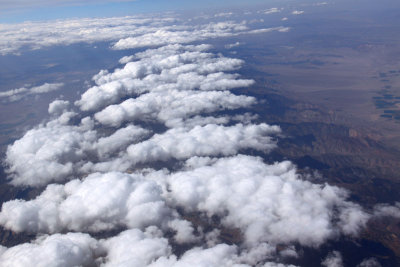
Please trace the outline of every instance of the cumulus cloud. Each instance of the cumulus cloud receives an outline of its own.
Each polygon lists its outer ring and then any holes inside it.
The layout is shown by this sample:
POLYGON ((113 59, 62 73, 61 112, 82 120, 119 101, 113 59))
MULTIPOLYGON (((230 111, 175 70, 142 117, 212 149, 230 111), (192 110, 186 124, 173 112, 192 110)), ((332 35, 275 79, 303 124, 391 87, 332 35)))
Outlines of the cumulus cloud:
MULTIPOLYGON (((93 78, 97 85, 88 89, 76 103, 83 111, 95 110, 116 102, 123 97, 139 95, 148 92, 158 92, 159 98, 166 94, 184 90, 226 90, 241 87, 246 87, 254 83, 252 80, 244 79, 238 79, 238 75, 225 73, 225 71, 232 71, 237 69, 243 64, 242 60, 218 57, 202 51, 210 47, 205 45, 193 46, 172 45, 158 49, 150 50, 135 55, 133 62, 128 62, 122 69, 117 69, 111 73, 107 71, 102 71, 93 78)), ((127 59, 123 59, 124 63, 127 59)))
POLYGON ((227 49, 230 49, 241 45, 243 43, 237 42, 234 43, 225 45, 226 50, 227 49))
POLYGON ((172 91, 154 92, 145 94, 135 99, 131 98, 117 105, 111 105, 99 112, 95 114, 96 120, 105 125, 114 126, 118 126, 127 121, 142 120, 157 120, 161 122, 167 123, 172 120, 176 119, 189 117, 201 113, 209 113, 221 110, 231 110, 249 106, 255 102, 255 98, 246 96, 237 96, 229 92, 221 92, 213 91, 209 92, 189 91, 184 91, 170 90, 172 91))
POLYGON ((267 9, 262 11, 257 12, 259 13, 268 14, 277 13, 281 12, 282 9, 274 7, 274 8, 267 9))
POLYGON ((55 233, 63 230, 86 231, 95 232, 109 230, 121 226, 135 228, 141 228, 151 225, 161 225, 163 220, 167 220, 169 212, 161 196, 161 188, 155 183, 140 176, 113 172, 105 174, 93 173, 83 180, 75 179, 63 185, 49 185, 41 195, 31 201, 15 200, 4 203, 0 215, 0 223, 5 227, 16 232, 55 233))
MULTIPOLYGON (((246 21, 208 21, 203 24, 194 25, 185 19, 178 19, 176 13, 174 17, 169 13, 151 17, 142 15, 107 18, 87 18, 62 20, 39 22, 26 22, 14 24, 1 24, 0 31, 2 38, 0 41, 0 54, 19 53, 24 49, 38 49, 55 45, 68 45, 78 43, 110 42, 114 42, 113 49, 123 49, 139 47, 156 46, 160 46, 168 44, 187 43, 213 38, 234 36, 251 33, 246 21)), ((279 30, 280 26, 269 30, 279 30)), ((216 17, 217 20, 222 17, 216 17)))
MULTIPOLYGON (((239 249, 234 245, 219 244, 205 249, 200 247, 196 247, 187 251, 179 258, 172 253, 172 248, 167 239, 162 237, 162 232, 155 228, 149 227, 145 232, 135 229, 126 231, 115 237, 100 242, 104 250, 108 251, 104 261, 104 266, 137 266, 168 267, 172 266, 176 267, 193 265, 194 266, 210 266, 214 267, 221 266, 240 266, 242 267, 256 265, 259 259, 265 257, 265 254, 272 253, 271 248, 266 245, 239 254, 239 249)), ((277 264, 270 262, 263 266, 285 266, 282 264, 277 264)))
MULTIPOLYGON (((255 246, 261 242, 280 243, 298 242, 304 245, 320 245, 329 238, 336 236, 342 228, 353 227, 354 221, 344 222, 337 219, 343 215, 350 216, 348 207, 355 205, 346 201, 346 192, 338 188, 327 185, 316 185, 300 179, 297 175, 294 166, 287 162, 278 163, 274 165, 266 165, 258 158, 246 156, 236 156, 231 158, 224 158, 213 161, 204 161, 192 169, 168 174, 161 172, 152 173, 147 179, 141 175, 119 173, 91 174, 83 180, 73 180, 64 185, 49 185, 44 192, 35 199, 29 201, 15 200, 4 203, 0 215, 0 223, 5 227, 17 232, 24 231, 52 233, 64 230, 87 231, 93 232, 113 229, 119 226, 142 229, 150 225, 170 228, 177 231, 175 238, 178 242, 194 242, 199 239, 193 234, 194 229, 188 222, 178 220, 171 210, 179 205, 189 212, 198 211, 204 212, 209 216, 218 215, 225 226, 242 229, 246 243, 250 246, 255 246), (338 215, 332 212, 338 209, 338 215)), ((351 211, 357 216, 363 211, 354 207, 351 211)))
POLYGON ((248 28, 245 22, 237 23, 231 21, 226 22, 219 22, 202 25, 193 28, 189 28, 178 30, 174 30, 160 29, 154 32, 147 33, 137 37, 130 37, 120 40, 114 44, 113 49, 124 49, 141 47, 152 46, 160 46, 170 44, 188 43, 215 37, 224 37, 233 36, 239 33, 245 32, 248 28))
MULTIPOLYGON (((326 184, 313 184, 297 173, 296 167, 288 161, 266 164, 261 157, 246 156, 239 153, 255 152, 264 155, 276 147, 276 138, 281 132, 279 127, 253 121, 259 118, 252 113, 236 114, 235 109, 248 108, 258 100, 250 96, 235 94, 230 89, 251 86, 255 81, 243 79, 235 73, 245 62, 208 53, 209 45, 191 45, 171 44, 168 35, 159 42, 170 44, 156 49, 149 49, 121 59, 122 66, 112 71, 103 70, 93 77, 94 84, 71 107, 68 101, 56 100, 49 105, 50 121, 39 125, 8 147, 5 161, 11 182, 14 186, 43 186, 44 191, 31 200, 16 199, 3 203, 0 215, 0 225, 15 232, 53 235, 40 237, 35 241, 10 248, 0 248, 0 262, 14 265, 38 262, 54 266, 87 265, 126 266, 188 266, 284 266, 278 261, 291 257, 299 257, 294 244, 316 247, 339 235, 355 235, 363 228, 370 216, 358 205, 349 201, 345 190, 326 184), (222 237, 225 230, 235 231, 235 241, 229 246, 222 237), (110 234, 108 238, 97 240, 87 234, 95 235, 110 234), (276 245, 283 245, 286 249, 278 250, 276 245), (70 231, 82 233, 60 235, 70 231), (170 167, 168 162, 178 162, 170 167), (38 259, 29 259, 38 254, 38 259), (17 258, 21 252, 25 257, 17 258)), ((200 38, 230 35, 234 32, 252 32, 245 23, 236 24, 230 22, 198 26, 183 38, 192 38, 193 34, 200 31, 200 38)), ((376 208, 375 214, 396 214, 397 208, 382 206, 376 208)), ((337 254, 323 261, 329 263, 337 261, 337 254)), ((44 87, 32 90, 37 93, 47 91, 44 87)), ((119 20, 109 19, 114 24, 119 20)), ((179 31, 190 31, 187 27, 179 31)), ((140 21, 136 23, 157 23, 140 21)))
POLYGON ((65 112, 66 112, 69 106, 69 101, 61 100, 55 100, 49 104, 48 113, 51 114, 60 115, 65 112))
POLYGON ((162 267, 166 266, 181 267, 193 265, 194 266, 210 266, 214 267, 221 266, 228 267, 232 266, 239 267, 261 266, 268 267, 295 267, 292 265, 287 265, 267 260, 265 260, 265 256, 271 254, 274 249, 266 244, 261 245, 257 248, 239 253, 239 249, 236 245, 219 244, 205 249, 200 247, 196 247, 186 252, 179 258, 174 255, 167 257, 161 257, 148 266, 157 267, 162 267))
POLYGON ((177 20, 167 15, 161 15, 154 18, 139 16, 134 16, 107 18, 88 18, 61 20, 38 22, 26 22, 14 24, 1 24, 0 32, 3 37, 0 41, 0 54, 18 53, 23 47, 27 47, 31 49, 38 49, 55 45, 67 45, 82 42, 92 43, 102 41, 111 41, 130 36, 135 36, 155 31, 164 25, 168 30, 168 25, 177 20))
POLYGON ((357 267, 381 267, 382 265, 374 258, 370 258, 363 260, 359 265, 358 263, 357 267))
MULTIPOLYGON (((79 233, 57 234, 41 237, 31 242, 9 248, 0 247, 0 261, 3 266, 24 266, 28 265, 39 266, 125 266, 140 267, 144 266, 165 267, 176 266, 176 267, 192 265, 197 266, 210 266, 214 267, 223 266, 235 266, 248 267, 256 265, 260 259, 264 258, 266 254, 272 253, 273 248, 265 244, 251 250, 240 253, 238 247, 234 245, 220 244, 204 249, 200 247, 196 247, 187 251, 179 258, 172 253, 173 249, 161 231, 155 227, 149 227, 144 231, 133 229, 124 231, 116 236, 107 239, 97 240, 86 234, 79 233)), ((290 266, 268 261, 261 266, 281 267, 290 266)))
POLYGON ((222 13, 218 13, 213 16, 215 17, 230 17, 234 14, 231 12, 220 12, 222 13))
POLYGON ((172 158, 181 160, 190 158, 194 156, 227 156, 236 154, 239 150, 250 148, 267 152, 276 146, 270 135, 281 132, 279 127, 265 124, 255 125, 245 125, 239 124, 232 126, 225 126, 209 124, 204 126, 197 126, 189 130, 182 128, 174 128, 169 130, 162 134, 156 134, 149 139, 139 143, 132 145, 127 148, 128 155, 132 162, 137 163, 156 161, 165 161, 172 158))
MULTIPOLYGON (((223 158, 208 166, 198 167, 192 170, 174 173, 167 177, 167 183, 170 190, 169 196, 172 201, 190 211, 199 210, 205 212, 210 216, 215 215, 221 216, 223 225, 242 229, 247 243, 254 244, 261 242, 291 242, 295 241, 307 245, 316 245, 321 244, 329 238, 337 234, 339 227, 336 222, 343 212, 347 212, 346 207, 350 204, 346 200, 346 192, 338 188, 327 185, 316 185, 300 179, 297 175, 294 166, 289 162, 277 163, 273 165, 266 165, 258 158, 246 156, 236 156, 231 158, 223 158), (339 214, 332 213, 335 208, 339 209, 339 214)), ((361 212, 359 209, 352 212, 356 213, 361 212)), ((353 222, 342 222, 346 225, 353 222)))
POLYGON ((129 145, 138 141, 149 135, 150 131, 134 125, 128 125, 127 127, 121 128, 116 131, 111 135, 104 137, 99 138, 98 140, 92 147, 97 153, 101 158, 107 158, 113 153, 121 151, 129 145))
POLYGON ((43 185, 53 181, 61 181, 74 172, 74 163, 78 162, 84 158, 85 150, 90 148, 91 143, 95 142, 96 138, 96 133, 90 129, 87 128, 85 124, 78 126, 64 125, 55 120, 44 125, 41 125, 29 131, 12 145, 8 147, 6 154, 6 162, 8 165, 8 172, 12 173, 12 183, 15 185, 43 185))
POLYGON ((304 13, 304 11, 300 10, 295 10, 291 13, 294 15, 299 15, 304 13))
POLYGON ((35 95, 43 94, 47 93, 61 89, 64 85, 63 83, 44 83, 43 85, 31 87, 23 87, 6 91, 0 92, 0 99, 6 99, 2 101, 11 102, 12 102, 20 100, 28 96, 35 95))
POLYGON ((237 248, 234 246, 230 246, 225 244, 221 244, 214 247, 206 249, 199 248, 195 248, 186 252, 179 260, 176 256, 172 256, 168 258, 162 257, 149 266, 155 267, 168 266, 180 267, 187 266, 227 266, 250 266, 248 265, 239 265, 236 259, 237 248))
POLYGON ((245 34, 251 34, 275 31, 282 32, 282 30, 287 28, 282 27, 264 28, 263 29, 251 30, 247 27, 245 22, 240 23, 228 22, 216 22, 218 23, 209 24, 194 30, 186 31, 179 31, 159 30, 155 32, 149 33, 136 37, 130 37, 120 40, 114 44, 113 48, 118 50, 152 46, 159 46, 169 44, 183 44, 212 38, 223 37, 230 37, 245 34))
POLYGON ((387 216, 396 218, 400 218, 400 203, 396 202, 395 205, 382 204, 374 206, 374 215, 378 217, 383 217, 387 216))
POLYGON ((342 256, 339 251, 334 251, 328 255, 321 263, 322 266, 329 267, 343 267, 343 261, 342 256))
MULTIPOLYGON (((252 149, 267 152, 275 147, 275 139, 271 136, 280 133, 280 128, 276 126, 270 126, 266 124, 255 125, 251 124, 248 125, 238 124, 231 126, 227 126, 212 124, 207 124, 203 126, 196 125, 192 128, 173 128, 161 134, 155 134, 150 138, 141 142, 128 146, 126 150, 120 157, 107 162, 102 162, 94 164, 89 163, 84 166, 85 170, 100 171, 114 170, 125 171, 130 167, 139 164, 151 164, 152 162, 174 160, 183 160, 198 156, 226 156, 233 155, 244 149, 252 149)), ((194 120, 198 123, 202 120, 194 120)))
POLYGON ((341 212, 340 217, 340 227, 344 234, 356 236, 359 233, 362 228, 364 228, 371 216, 360 209, 360 206, 355 204, 349 203, 348 204, 341 212))
POLYGON ((168 223, 168 226, 176 232, 174 238, 177 243, 192 243, 200 240, 199 239, 199 238, 195 236, 194 231, 195 230, 193 226, 189 221, 183 220, 173 220, 168 223))
MULTIPOLYGON (((75 116, 75 113, 65 112, 58 118, 45 124, 28 131, 22 138, 18 140, 7 149, 6 156, 7 171, 11 174, 12 184, 17 185, 41 186, 55 181, 60 182, 71 176, 79 174, 79 168, 91 160, 97 157, 101 159, 140 140, 144 137, 149 134, 149 131, 137 126, 130 125, 120 129, 108 136, 101 137, 99 133, 93 129, 94 125, 93 121, 87 117, 82 120, 79 126, 68 125, 71 116, 75 116)), ((53 103, 48 108, 52 111, 59 102, 53 103)))
POLYGON ((96 253, 98 244, 97 241, 86 234, 76 233, 68 233, 64 235, 58 234, 50 236, 43 236, 31 243, 27 243, 12 247, 8 249, 4 248, 0 256, 0 260, 1 266, 8 267, 37 266, 58 266, 63 267, 72 266, 90 266, 95 264, 96 253))
POLYGON ((169 256, 172 250, 167 239, 162 237, 162 233, 153 228, 149 228, 146 232, 134 229, 123 232, 117 236, 103 241, 102 246, 108 250, 105 264, 102 266, 128 266, 137 267, 148 266, 157 259, 164 256, 169 256))

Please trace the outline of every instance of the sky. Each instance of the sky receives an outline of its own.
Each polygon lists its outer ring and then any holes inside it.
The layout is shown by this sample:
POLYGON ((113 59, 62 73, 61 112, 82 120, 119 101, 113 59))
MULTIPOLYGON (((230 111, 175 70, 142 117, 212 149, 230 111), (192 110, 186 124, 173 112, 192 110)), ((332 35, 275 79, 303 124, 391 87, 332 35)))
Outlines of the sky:
MULTIPOLYGON (((72 0, 56 1, 49 1, 45 0, 39 1, 35 1, 19 0, 17 1, 0 1, 0 23, 15 23, 24 21, 28 21, 60 19, 82 17, 98 17, 119 16, 130 15, 140 13, 151 13, 180 10, 187 10, 216 8, 238 6, 243 5, 243 1, 238 0, 220 1, 207 0, 201 1, 169 0, 155 0, 117 1, 76 1, 72 0)), ((248 0, 245 5, 254 4, 261 4, 266 2, 261 0, 248 0)))

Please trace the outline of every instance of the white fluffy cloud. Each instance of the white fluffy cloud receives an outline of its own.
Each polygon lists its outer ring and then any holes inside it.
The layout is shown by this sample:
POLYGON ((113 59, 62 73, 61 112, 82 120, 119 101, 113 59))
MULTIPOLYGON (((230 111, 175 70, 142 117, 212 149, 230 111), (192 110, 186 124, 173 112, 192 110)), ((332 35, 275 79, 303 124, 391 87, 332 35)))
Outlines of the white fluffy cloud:
POLYGON ((181 244, 184 243, 191 243, 199 241, 199 238, 195 236, 194 231, 195 230, 193 226, 189 221, 176 219, 169 222, 168 225, 170 228, 176 232, 174 238, 176 242, 181 244))
POLYGON ((140 140, 146 136, 149 135, 150 131, 133 125, 129 125, 119 129, 109 136, 99 138, 97 142, 94 144, 93 148, 101 158, 108 158, 112 153, 119 152, 125 148, 129 145, 136 142, 140 140))
POLYGON ((37 86, 31 87, 24 87, 16 89, 0 92, 0 100, 1 98, 6 99, 3 101, 12 102, 17 101, 22 99, 28 96, 42 94, 54 91, 61 89, 64 85, 63 83, 45 83, 45 84, 37 86))
MULTIPOLYGON (((38 22, 26 22, 14 24, 1 24, 0 31, 1 38, 0 43, 0 54, 19 53, 23 48, 36 49, 57 45, 67 45, 84 42, 89 43, 100 42, 104 41, 109 42, 116 42, 113 46, 114 49, 123 49, 139 47, 158 46, 169 44, 186 43, 213 38, 235 36, 242 34, 254 33, 248 26, 246 21, 237 22, 233 21, 226 21, 204 22, 204 24, 194 25, 183 19, 177 19, 177 15, 173 16, 167 13, 152 17, 143 15, 107 18, 91 18, 73 19, 38 22)), ((267 31, 279 31, 284 27, 275 27, 262 30, 267 31)))
POLYGON ((69 233, 64 235, 58 234, 50 236, 44 236, 31 243, 26 243, 7 249, 4 248, 0 256, 0 260, 1 266, 8 267, 41 266, 55 266, 59 267, 88 266, 95 264, 97 245, 97 241, 86 234, 76 233, 69 233))
POLYGON ((203 126, 194 124, 198 123, 202 124, 204 121, 198 118, 193 121, 194 125, 190 121, 187 126, 191 126, 194 128, 180 127, 171 129, 161 134, 155 134, 150 138, 141 142, 128 146, 125 152, 120 154, 120 157, 106 161, 95 163, 90 162, 81 168, 87 171, 99 171, 104 172, 112 170, 117 171, 125 171, 138 164, 150 164, 157 161, 182 160, 198 156, 226 156, 233 155, 244 149, 252 149, 267 152, 275 147, 275 140, 270 136, 280 132, 280 128, 276 126, 270 126, 266 124, 254 125, 250 124, 248 125, 238 124, 231 126, 225 126, 213 124, 207 124, 203 126))
POLYGON ((9 167, 8 171, 12 174, 12 183, 16 185, 26 184, 29 185, 43 185, 51 181, 61 181, 74 172, 74 163, 78 162, 84 158, 85 152, 96 139, 96 133, 84 125, 78 126, 63 125, 58 123, 58 121, 53 121, 30 130, 20 139, 16 141, 13 145, 8 147, 6 157, 6 162, 9 167))
POLYGON ((62 113, 66 112, 69 106, 69 101, 61 100, 55 100, 49 104, 49 106, 48 110, 49 114, 61 115, 62 113))
POLYGON ((175 239, 179 242, 189 242, 198 240, 193 234, 193 228, 188 222, 177 220, 172 210, 179 206, 190 212, 199 211, 204 212, 209 216, 218 215, 226 227, 239 228, 243 232, 246 243, 250 246, 255 246, 261 242, 280 243, 298 242, 304 245, 318 245, 342 231, 346 234, 345 227, 352 227, 355 233, 364 222, 338 220, 343 214, 368 217, 354 204, 346 201, 346 192, 338 188, 327 185, 316 185, 300 179, 297 175, 295 167, 288 162, 278 163, 274 165, 266 165, 258 158, 245 156, 204 161, 188 170, 167 174, 163 172, 154 172, 147 178, 141 175, 119 173, 91 174, 83 180, 73 180, 64 185, 49 185, 44 192, 35 199, 29 201, 15 200, 4 203, 0 215, 0 224, 14 231, 53 233, 64 230, 87 231, 93 232, 113 229, 119 226, 142 229, 147 226, 169 227, 177 232, 175 239))
POLYGON ((250 265, 239 265, 237 261, 237 248, 234 246, 230 246, 225 244, 221 244, 214 247, 206 249, 199 248, 195 248, 186 252, 179 260, 176 256, 168 257, 163 257, 159 259, 155 262, 149 266, 155 267, 174 266, 172 267, 195 266, 221 266, 225 267, 232 266, 240 266, 244 267, 250 265))
POLYGON ((227 57, 216 57, 209 53, 203 51, 210 47, 204 45, 192 46, 170 45, 164 47, 139 53, 129 60, 136 60, 131 62, 127 62, 123 68, 117 69, 111 73, 107 71, 102 71, 93 78, 97 85, 87 90, 76 103, 83 111, 96 110, 105 106, 116 102, 120 99, 127 96, 136 96, 146 92, 159 93, 158 98, 176 91, 191 90, 199 89, 204 91, 233 89, 233 88, 250 86, 253 82, 252 80, 242 79, 238 79, 238 75, 223 73, 226 71, 232 71, 237 69, 243 64, 242 60, 226 58, 227 57))
MULTIPOLYGON (((59 267, 80 266, 137 266, 168 267, 173 266, 178 267, 191 265, 216 267, 223 266, 234 266, 247 267, 254 266, 268 254, 272 253, 273 248, 265 244, 251 250, 240 253, 238 247, 234 245, 220 244, 204 249, 200 247, 196 247, 187 251, 179 258, 172 253, 172 248, 167 239, 163 237, 163 233, 155 227, 149 227, 144 231, 134 229, 123 231, 117 236, 101 240, 96 240, 88 235, 80 233, 56 234, 48 236, 43 236, 31 242, 9 248, 0 247, 0 262, 4 267, 41 266, 55 266, 59 267)), ((289 266, 269 261, 257 266, 280 267, 289 266)))
MULTIPOLYGON (((300 179, 297 175, 294 166, 288 162, 284 162, 273 165, 266 165, 258 158, 246 156, 236 156, 231 158, 223 158, 208 166, 198 167, 192 170, 171 174, 167 179, 167 186, 170 190, 169 195, 172 202, 190 211, 199 210, 205 212, 210 216, 215 215, 221 216, 223 224, 233 228, 238 227, 243 231, 246 242, 250 244, 257 244, 261 242, 269 242, 278 243, 295 241, 307 245, 320 245, 329 238, 336 235, 340 228, 345 226, 354 227, 351 222, 341 222, 336 226, 337 218, 348 212, 347 207, 352 204, 346 201, 346 192, 338 188, 327 185, 316 185, 300 179), (333 209, 338 209, 339 214, 334 214, 333 209)), ((359 207, 351 211, 357 215, 362 212, 359 207)))
POLYGON ((95 173, 90 175, 83 180, 73 180, 64 185, 49 185, 44 192, 35 199, 29 201, 15 200, 4 203, 0 215, 0 223, 5 227, 17 232, 24 231, 28 232, 55 233, 63 230, 86 231, 95 232, 109 230, 121 226, 136 228, 141 228, 151 225, 161 225, 163 220, 167 220, 169 212, 161 196, 161 189, 156 183, 139 176, 114 172, 103 174, 95 173))
POLYGON ((300 10, 295 10, 291 13, 294 15, 300 15, 304 13, 304 11, 300 10))
POLYGON ((164 161, 168 160, 172 158, 181 160, 190 158, 196 156, 227 156, 236 154, 239 150, 250 148, 263 151, 268 151, 275 147, 275 143, 269 135, 281 132, 279 127, 265 124, 255 125, 245 125, 239 124, 229 127, 212 124, 203 126, 197 126, 192 129, 188 130, 184 128, 174 128, 169 130, 162 134, 157 134, 145 141, 132 145, 127 148, 128 155, 132 162, 137 163, 157 161, 159 160, 164 161))
POLYGON ((141 36, 124 38, 114 44, 113 49, 128 49, 141 47, 158 46, 169 44, 183 44, 212 38, 223 37, 230 37, 245 34, 249 34, 261 32, 280 31, 286 27, 279 27, 259 29, 255 32, 249 29, 245 21, 238 23, 230 21, 226 22, 221 22, 211 23, 188 30, 177 31, 160 29, 155 32, 148 33, 141 36))
POLYGON ((144 94, 137 98, 131 98, 117 105, 111 105, 99 112, 95 114, 96 120, 105 125, 112 126, 120 126, 122 122, 140 120, 157 120, 164 123, 167 123, 172 120, 186 118, 201 113, 209 113, 221 110, 228 110, 237 109, 241 107, 247 107, 256 102, 255 98, 246 96, 237 96, 229 92, 210 91, 212 92, 186 91, 169 90, 171 91, 155 92, 144 94))
MULTIPOLYGON (((325 184, 313 184, 298 174, 294 165, 287 161, 267 164, 260 158, 238 154, 256 150, 264 155, 276 146, 275 137, 280 134, 280 127, 252 121, 259 118, 252 113, 234 114, 237 108, 249 108, 258 101, 252 97, 231 93, 230 89, 251 86, 255 81, 244 79, 234 73, 245 62, 206 52, 211 46, 173 44, 122 58, 120 62, 125 65, 112 71, 101 71, 92 78, 96 85, 87 90, 71 108, 68 101, 54 100, 48 110, 53 119, 30 130, 7 149, 6 162, 12 185, 21 186, 46 186, 43 192, 31 200, 13 200, 3 203, 0 215, 0 225, 12 231, 54 235, 40 237, 35 241, 10 248, 1 248, 0 264, 19 265, 39 264, 57 266, 86 265, 127 266, 284 266, 275 260, 290 257, 299 257, 294 245, 317 246, 338 235, 355 235, 363 228, 370 216, 359 206, 347 200, 347 191, 325 184), (237 231, 237 239, 233 246, 222 241, 222 231, 229 229, 237 231), (87 233, 100 234, 105 231, 111 234, 121 230, 117 235, 99 241, 91 237, 87 233), (161 161, 180 163, 173 166, 157 163, 161 161), (285 244, 285 250, 278 252, 277 244, 285 244), (211 223, 216 215, 220 220, 221 224, 211 223), (176 245, 182 250, 179 257, 175 253, 176 245), (232 115, 218 114, 214 113, 227 110, 232 115), (68 231, 83 232, 60 235, 68 231)), ((123 23, 119 19, 99 20, 98 31, 91 33, 95 20, 85 21, 90 27, 80 29, 89 33, 78 34, 71 42, 93 35, 93 41, 105 31, 101 38, 111 38, 107 31, 117 31, 116 35, 124 35, 127 29, 133 29, 134 39, 124 40, 127 45, 177 43, 196 38, 201 39, 257 31, 248 28, 246 23, 213 23, 197 26, 178 26, 173 30, 162 26, 169 19, 139 20, 134 23, 130 17, 123 23), (129 28, 132 23, 147 25, 144 29, 129 28), (150 26, 159 29, 156 40, 150 26), (179 40, 173 41, 174 34, 183 33, 179 40), (109 24, 115 25, 107 30, 102 28, 109 24), (140 34, 149 37, 138 40, 140 34)), ((397 214, 398 207, 381 206, 375 210, 375 215, 397 214)), ((34 93, 44 93, 47 88, 35 88, 34 93)), ((326 259, 327 263, 337 261, 335 257, 326 259)), ((72 26, 66 25, 66 37, 72 26)), ((81 26, 82 20, 76 20, 76 27, 81 26)))
POLYGON ((108 252, 104 266, 121 266, 119 267, 127 266, 138 267, 147 266, 159 258, 164 256, 169 256, 172 250, 167 239, 162 237, 162 233, 153 228, 149 228, 146 232, 134 229, 123 232, 119 235, 102 242, 102 244, 108 251, 108 252))
MULTIPOLYGON (((98 158, 101 160, 138 141, 150 133, 149 131, 136 126, 130 125, 120 129, 108 136, 102 137, 93 129, 93 121, 89 118, 84 118, 79 126, 68 125, 71 116, 76 114, 69 112, 65 112, 58 118, 48 123, 28 131, 22 138, 18 140, 12 145, 8 147, 6 154, 7 171, 11 174, 12 182, 15 185, 41 186, 55 181, 60 182, 71 176, 80 174, 79 169, 89 161, 98 158)), ((50 105, 50 110, 56 109, 54 105, 50 105)))
POLYGON ((240 267, 260 266, 267 267, 295 267, 292 265, 288 265, 264 260, 267 255, 271 256, 273 254, 272 250, 276 250, 273 247, 263 244, 258 247, 248 251, 243 251, 239 254, 239 249, 236 245, 219 244, 205 249, 200 247, 196 247, 186 252, 179 258, 174 255, 166 256, 161 257, 147 266, 154 267, 171 267, 169 266, 177 267, 192 266, 231 267, 231 266, 240 267))
POLYGON ((374 211, 374 215, 379 217, 383 217, 387 216, 396 218, 400 218, 400 203, 396 202, 395 205, 391 205, 383 204, 375 206, 374 211))
POLYGON ((267 14, 278 13, 282 11, 282 9, 274 7, 275 8, 271 8, 257 12, 260 13, 267 14))
POLYGON ((343 267, 343 261, 342 256, 339 251, 334 251, 328 255, 321 263, 322 266, 329 267, 343 267))
POLYGON ((26 47, 33 49, 38 49, 55 45, 65 45, 83 42, 91 43, 101 41, 111 41, 130 36, 136 36, 155 31, 160 27, 167 27, 176 19, 166 16, 161 15, 156 18, 152 18, 140 16, 135 16, 107 18, 89 18, 60 20, 40 22, 26 22, 14 24, 1 24, 0 33, 3 37, 0 42, 0 54, 18 53, 21 48, 26 47))

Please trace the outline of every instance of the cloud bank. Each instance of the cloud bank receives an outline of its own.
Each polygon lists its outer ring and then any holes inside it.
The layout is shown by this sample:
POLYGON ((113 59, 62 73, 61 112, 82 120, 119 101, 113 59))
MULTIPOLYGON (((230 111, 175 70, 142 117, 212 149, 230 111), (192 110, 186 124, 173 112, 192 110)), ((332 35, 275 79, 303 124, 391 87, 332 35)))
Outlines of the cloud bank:
MULTIPOLYGON (((94 84, 73 104, 63 100, 56 100, 49 105, 50 120, 28 131, 25 135, 8 147, 5 161, 11 184, 22 187, 36 187, 42 192, 32 199, 15 199, 3 203, 0 214, 0 226, 15 232, 36 234, 35 240, 8 248, 0 246, 0 262, 2 266, 22 266, 31 264, 51 266, 261 266, 285 266, 285 258, 300 257, 295 245, 317 247, 342 235, 358 235, 372 215, 348 199, 348 191, 326 184, 314 184, 298 173, 295 165, 288 161, 267 164, 263 159, 277 144, 276 138, 281 132, 280 127, 260 121, 257 115, 250 112, 257 99, 238 93, 235 89, 252 86, 255 82, 234 73, 244 64, 242 60, 211 54, 209 45, 183 45, 185 38, 191 38, 200 32, 198 40, 248 31, 245 23, 236 24, 229 23, 198 26, 174 42, 173 35, 162 29, 158 36, 148 32, 142 41, 145 46, 161 45, 120 59, 121 66, 111 71, 103 70, 93 77, 94 84)), ((376 209, 375 215, 397 214, 398 207, 381 206, 376 209)), ((334 253, 323 261, 323 265, 330 266, 341 261, 340 254, 334 253)), ((139 39, 125 39, 117 43, 135 47, 139 39)), ((109 19, 115 24, 119 20, 109 19)))
POLYGON ((12 54, 19 54, 25 49, 34 50, 57 45, 68 45, 80 43, 109 42, 114 43, 110 46, 114 49, 123 49, 153 46, 161 46, 169 44, 184 44, 214 38, 238 36, 244 34, 251 34, 263 32, 278 31, 283 32, 289 29, 283 26, 258 29, 251 28, 249 23, 245 21, 220 21, 218 16, 215 21, 204 21, 204 24, 193 25, 187 19, 179 19, 176 14, 172 15, 167 13, 151 17, 142 15, 107 18, 95 18, 73 19, 39 22, 26 22, 14 24, 0 24, 0 34, 2 37, 0 41, 0 55, 12 54))

